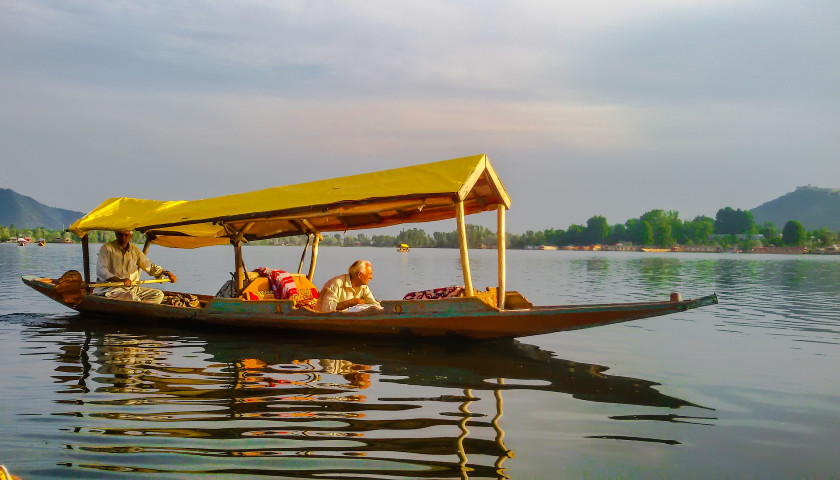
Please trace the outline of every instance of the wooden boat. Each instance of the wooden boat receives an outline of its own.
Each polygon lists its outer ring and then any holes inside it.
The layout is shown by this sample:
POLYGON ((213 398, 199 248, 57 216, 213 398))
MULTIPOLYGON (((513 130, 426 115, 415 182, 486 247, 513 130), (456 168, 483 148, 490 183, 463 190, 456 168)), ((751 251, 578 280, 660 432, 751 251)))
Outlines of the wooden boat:
POLYGON ((402 243, 397 246, 397 251, 400 252, 408 252, 409 250, 409 245, 404 243, 402 243))
POLYGON ((178 306, 117 300, 91 294, 89 288, 71 291, 60 280, 30 275, 22 277, 25 284, 78 312, 134 318, 259 328, 271 328, 319 333, 435 337, 460 337, 478 339, 519 337, 585 328, 674 313, 717 303, 716 294, 685 300, 675 293, 666 301, 615 304, 535 306, 519 293, 506 290, 505 215, 511 200, 485 154, 426 164, 194 201, 161 201, 126 198, 110 198, 67 229, 82 239, 85 286, 90 284, 88 232, 96 230, 136 230, 146 235, 145 252, 153 244, 174 248, 193 248, 230 243, 233 247, 235 299, 195 295, 195 306, 178 306), (240 251, 243 242, 305 234, 308 238, 296 277, 301 280, 306 249, 312 250, 306 281, 313 282, 321 233, 450 219, 456 220, 464 284, 463 296, 430 300, 383 300, 381 309, 372 308, 359 312, 320 312, 306 308, 296 308, 294 301, 248 294, 260 291, 250 282, 240 251), (464 215, 495 210, 498 224, 498 285, 481 292, 472 287, 464 215))

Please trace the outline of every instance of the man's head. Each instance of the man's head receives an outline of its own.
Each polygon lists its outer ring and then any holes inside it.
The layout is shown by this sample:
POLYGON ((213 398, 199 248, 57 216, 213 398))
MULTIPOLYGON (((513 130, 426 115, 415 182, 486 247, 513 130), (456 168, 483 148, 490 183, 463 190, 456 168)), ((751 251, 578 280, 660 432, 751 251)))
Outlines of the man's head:
POLYGON ((372 266, 370 262, 366 260, 358 260, 350 266, 348 272, 353 286, 356 287, 363 285, 367 285, 373 277, 372 266))
POLYGON ((133 230, 117 230, 115 232, 117 241, 121 248, 126 249, 133 235, 133 230))

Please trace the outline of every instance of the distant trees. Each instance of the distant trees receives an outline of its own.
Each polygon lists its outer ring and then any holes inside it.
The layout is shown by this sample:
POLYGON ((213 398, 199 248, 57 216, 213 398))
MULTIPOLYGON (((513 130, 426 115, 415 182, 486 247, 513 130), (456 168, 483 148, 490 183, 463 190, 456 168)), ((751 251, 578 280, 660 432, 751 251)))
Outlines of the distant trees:
POLYGON ((584 240, 591 244, 597 244, 604 243, 607 239, 610 233, 610 229, 606 218, 602 216, 593 216, 587 221, 587 225, 584 231, 584 240))
POLYGON ((783 242, 781 234, 772 222, 765 222, 762 226, 758 227, 758 231, 764 238, 764 243, 767 245, 772 245, 774 246, 781 245, 783 242))
POLYGON ((826 228, 824 227, 819 230, 812 232, 818 246, 825 247, 836 243, 838 238, 837 234, 831 232, 826 228))
POLYGON ((697 216, 694 220, 685 225, 684 232, 686 241, 684 242, 685 244, 704 245, 708 244, 714 232, 714 221, 712 218, 704 216, 697 216))
POLYGON ((413 247, 429 247, 434 246, 434 240, 421 229, 417 228, 412 228, 410 229, 401 231, 397 236, 395 243, 405 243, 413 247))
POLYGON ((730 207, 728 207, 718 210, 714 224, 714 229, 715 233, 725 235, 730 234, 734 235, 741 234, 756 234, 755 222, 752 213, 748 211, 739 209, 735 210, 730 207))
POLYGON ((782 235, 782 240, 786 245, 797 246, 801 246, 805 244, 806 236, 806 230, 800 221, 792 220, 787 222, 783 228, 782 235))
POLYGON ((67 235, 69 237, 63 230, 52 230, 41 227, 33 228, 16 228, 14 224, 10 224, 9 226, 0 225, 0 242, 6 242, 21 237, 30 237, 35 241, 42 238, 48 241, 50 241, 56 238, 63 238, 67 235))
POLYGON ((637 244, 642 245, 652 245, 654 242, 653 228, 649 221, 643 220, 638 224, 637 230, 636 228, 637 234, 635 237, 637 244))

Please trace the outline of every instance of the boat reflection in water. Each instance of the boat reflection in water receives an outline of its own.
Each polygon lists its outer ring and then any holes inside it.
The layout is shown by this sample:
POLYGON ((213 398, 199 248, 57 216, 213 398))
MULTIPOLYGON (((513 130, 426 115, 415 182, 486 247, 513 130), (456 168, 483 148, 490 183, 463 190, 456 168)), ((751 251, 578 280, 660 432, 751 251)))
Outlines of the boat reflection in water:
MULTIPOLYGON (((505 463, 516 458, 511 445, 506 445, 503 427, 503 392, 520 389, 563 393, 587 401, 670 408, 693 406, 686 401, 659 393, 654 382, 606 374, 607 367, 558 359, 542 349, 510 340, 456 346, 437 343, 396 344, 295 338, 278 339, 244 333, 202 332, 200 337, 186 337, 182 332, 136 327, 123 331, 105 321, 78 316, 65 325, 54 375, 57 381, 58 413, 66 419, 68 461, 63 466, 75 469, 141 473, 144 477, 205 473, 235 475, 263 475, 299 478, 387 477, 422 478, 508 478, 505 463)), ((689 417, 654 415, 645 420, 680 421, 689 417)), ((674 444, 676 440, 632 439, 674 444)))

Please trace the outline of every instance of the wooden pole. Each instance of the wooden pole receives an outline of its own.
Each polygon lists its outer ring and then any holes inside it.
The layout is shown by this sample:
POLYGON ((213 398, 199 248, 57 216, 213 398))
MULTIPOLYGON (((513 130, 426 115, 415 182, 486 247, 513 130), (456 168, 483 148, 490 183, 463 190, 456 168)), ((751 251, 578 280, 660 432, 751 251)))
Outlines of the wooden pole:
POLYGON ((312 246, 312 250, 310 266, 309 271, 307 277, 309 281, 314 283, 314 273, 318 254, 319 246, 320 241, 322 237, 321 234, 316 232, 314 235, 314 240, 312 246))
POLYGON ((242 257, 241 244, 241 240, 234 240, 233 242, 235 258, 235 263, 234 278, 237 290, 237 294, 241 293, 244 286, 244 280, 242 271, 241 267, 243 263, 242 257))
POLYGON ((306 252, 309 247, 310 243, 312 240, 312 234, 308 234, 307 237, 307 241, 302 253, 300 260, 299 267, 297 273, 301 275, 306 252))
POLYGON ((469 262, 465 223, 465 217, 463 201, 458 201, 456 204, 457 228, 459 240, 460 253, 463 275, 465 284, 466 296, 470 297, 474 296, 474 292, 472 282, 469 262))
POLYGON ((498 282, 497 295, 498 293, 497 304, 500 309, 504 309, 505 304, 506 284, 506 244, 505 221, 505 205, 498 205, 497 218, 498 222, 497 231, 498 265, 498 282))
POLYGON ((144 244, 143 251, 144 255, 147 255, 147 253, 150 247, 152 240, 152 238, 151 237, 147 237, 145 242, 144 244))
POLYGON ((81 237, 82 244, 83 262, 84 279, 86 284, 91 284, 90 271, 90 266, 89 243, 89 238, 87 234, 81 237))

